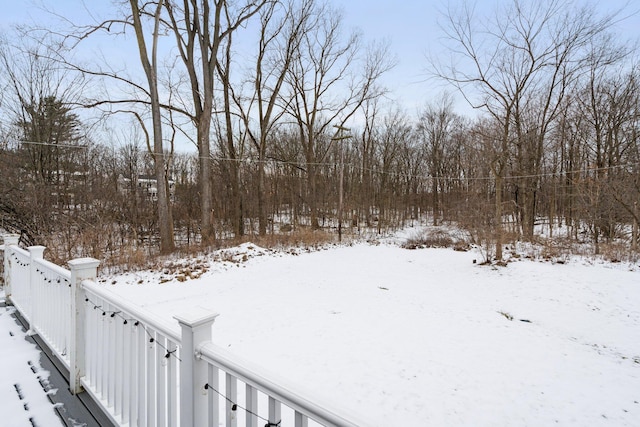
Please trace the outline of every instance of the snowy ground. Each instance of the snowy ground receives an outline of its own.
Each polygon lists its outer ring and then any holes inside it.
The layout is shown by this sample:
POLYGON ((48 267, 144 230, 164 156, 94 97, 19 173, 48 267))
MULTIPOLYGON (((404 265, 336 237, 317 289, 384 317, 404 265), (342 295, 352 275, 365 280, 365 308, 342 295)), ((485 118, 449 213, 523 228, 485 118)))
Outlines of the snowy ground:
POLYGON ((563 265, 523 260, 509 263, 507 267, 480 266, 472 260, 482 260, 478 253, 438 249, 407 250, 391 244, 342 246, 308 253, 287 253, 268 251, 246 244, 235 250, 216 253, 217 262, 179 263, 163 273, 137 273, 105 278, 104 287, 167 319, 200 306, 221 313, 214 326, 215 343, 323 396, 382 426, 446 425, 451 426, 537 426, 554 424, 580 426, 639 426, 640 418, 640 272, 618 265, 574 261, 563 265))
MULTIPOLYGON (((25 340, 26 336, 21 327, 11 315, 13 308, 0 307, 0 425, 15 427, 50 427, 63 425, 55 412, 54 407, 43 390, 41 383, 46 384, 49 375, 48 371, 42 370, 40 366, 40 353, 36 346, 25 340)), ((4 303, 4 294, 0 290, 0 301, 4 303)))

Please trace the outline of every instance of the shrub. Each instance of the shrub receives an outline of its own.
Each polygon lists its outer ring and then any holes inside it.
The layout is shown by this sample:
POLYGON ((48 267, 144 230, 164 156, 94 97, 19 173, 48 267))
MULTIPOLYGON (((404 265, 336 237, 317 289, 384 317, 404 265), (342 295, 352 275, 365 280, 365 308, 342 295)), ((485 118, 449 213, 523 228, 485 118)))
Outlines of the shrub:
POLYGON ((415 234, 409 237, 401 246, 406 249, 431 248, 453 248, 456 250, 468 250, 469 246, 468 242, 461 238, 452 236, 451 232, 443 229, 428 229, 420 233, 415 234))

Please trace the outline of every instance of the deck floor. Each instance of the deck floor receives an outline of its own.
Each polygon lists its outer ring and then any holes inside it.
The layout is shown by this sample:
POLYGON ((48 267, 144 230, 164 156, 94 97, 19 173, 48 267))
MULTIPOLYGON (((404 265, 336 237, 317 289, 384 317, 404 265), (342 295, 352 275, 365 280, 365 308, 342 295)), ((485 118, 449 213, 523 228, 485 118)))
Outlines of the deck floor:
MULTIPOLYGON (((63 424, 72 427, 116 427, 87 393, 81 393, 77 395, 71 394, 68 384, 68 372, 65 366, 61 364, 39 337, 36 335, 32 336, 27 336, 27 340, 33 343, 39 348, 41 353, 40 362, 41 367, 49 372, 49 383, 43 387, 50 389, 57 389, 57 393, 47 395, 54 405, 56 403, 56 410, 63 424)), ((27 327, 26 321, 16 311, 12 314, 20 324, 25 332, 27 327)), ((0 302, 0 307, 5 307, 4 302, 0 302)))

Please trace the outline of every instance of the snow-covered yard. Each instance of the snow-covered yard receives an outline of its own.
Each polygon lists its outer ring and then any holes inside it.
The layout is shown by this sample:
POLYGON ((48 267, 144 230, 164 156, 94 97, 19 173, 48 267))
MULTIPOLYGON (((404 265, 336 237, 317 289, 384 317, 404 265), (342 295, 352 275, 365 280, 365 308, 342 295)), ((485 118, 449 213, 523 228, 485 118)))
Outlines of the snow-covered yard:
POLYGON ((480 256, 475 251, 459 252, 448 249, 409 250, 390 244, 337 247, 306 253, 272 252, 247 243, 233 251, 225 251, 216 263, 185 264, 181 274, 139 273, 107 277, 102 286, 169 320, 198 306, 221 313, 214 326, 215 343, 323 397, 382 426, 446 425, 451 426, 573 425, 640 426, 640 271, 619 265, 575 260, 564 265, 524 260, 509 263, 507 267, 479 266, 480 256))

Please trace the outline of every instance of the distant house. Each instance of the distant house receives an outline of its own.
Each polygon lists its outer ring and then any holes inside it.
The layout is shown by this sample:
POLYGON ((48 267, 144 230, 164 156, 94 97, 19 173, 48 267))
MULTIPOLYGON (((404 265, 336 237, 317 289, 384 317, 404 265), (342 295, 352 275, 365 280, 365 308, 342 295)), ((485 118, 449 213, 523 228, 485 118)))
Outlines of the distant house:
POLYGON ((83 199, 82 195, 87 193, 86 185, 89 173, 80 171, 70 172, 62 170, 57 170, 52 173, 51 178, 52 192, 51 190, 52 201, 55 207, 59 208, 72 209, 77 207, 81 204, 83 199))
MULTIPOLYGON (((140 196, 152 201, 157 201, 158 199, 157 180, 152 175, 138 175, 133 181, 129 178, 125 178, 121 173, 118 178, 118 190, 124 194, 131 192, 135 188, 140 196)), ((170 200, 173 201, 175 193, 175 181, 169 178, 168 183, 170 200)))

